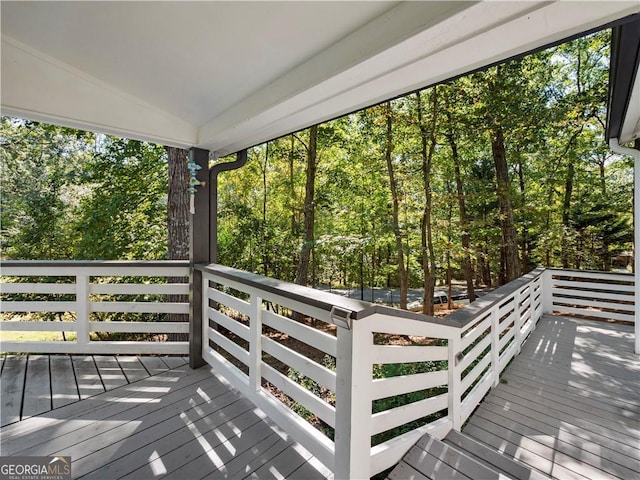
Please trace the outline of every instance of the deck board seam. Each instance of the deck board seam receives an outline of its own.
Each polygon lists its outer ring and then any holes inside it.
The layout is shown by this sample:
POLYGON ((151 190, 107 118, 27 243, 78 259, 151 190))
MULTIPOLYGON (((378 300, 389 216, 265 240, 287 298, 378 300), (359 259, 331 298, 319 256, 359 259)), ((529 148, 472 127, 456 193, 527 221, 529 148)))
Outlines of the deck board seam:
MULTIPOLYGON (((134 450, 130 450, 116 458, 111 457, 108 463, 100 465, 96 468, 85 473, 81 476, 91 475, 91 473, 112 464, 116 464, 127 456, 136 452, 154 443, 158 439, 154 439, 147 443, 141 445, 134 450)), ((95 455, 100 455, 100 452, 107 448, 111 448, 118 443, 125 444, 129 439, 129 437, 125 437, 98 449, 94 450, 83 456, 72 459, 72 464, 85 459, 90 456, 95 455)), ((176 419, 174 418, 165 418, 141 430, 136 429, 135 434, 139 434, 151 428, 155 428, 163 423, 176 419)), ((174 434, 185 427, 179 424, 177 428, 165 434, 165 438, 169 438, 174 434)), ((234 419, 250 410, 251 406, 249 404, 231 419, 234 419)), ((221 411, 244 399, 240 398, 235 399, 234 401, 221 407, 221 411)), ((143 465, 134 470, 126 474, 129 475, 140 469, 146 467, 143 465)), ((229 390, 218 396, 219 397, 233 392, 229 390)), ((166 455, 176 449, 172 449, 164 454, 166 455)), ((167 471, 168 476, 171 472, 167 471)))
MULTIPOLYGON (((476 412, 478 418, 496 425, 511 432, 519 437, 519 441, 526 439, 531 440, 554 451, 553 453, 560 453, 574 459, 576 462, 585 464, 611 475, 617 476, 620 474, 604 469, 605 465, 596 465, 592 462, 597 461, 592 457, 597 457, 597 460, 604 463, 613 464, 606 468, 617 468, 624 471, 624 478, 633 478, 629 475, 635 475, 633 469, 608 458, 600 456, 582 448, 579 453, 584 457, 580 458, 576 457, 578 453, 574 454, 565 451, 578 447, 558 438, 554 439, 554 446, 550 446, 538 439, 532 439, 528 434, 521 431, 523 428, 534 431, 544 436, 548 436, 536 429, 512 420, 505 422, 507 424, 498 423, 498 419, 490 418, 483 409, 476 412)), ((500 420, 505 420, 501 416, 500 420)))
POLYGON ((533 405, 539 409, 535 411, 546 414, 561 421, 568 421, 569 418, 578 420, 581 423, 589 424, 590 426, 580 427, 593 432, 598 431, 605 431, 609 434, 602 434, 603 436, 614 439, 621 436, 628 437, 626 442, 620 442, 632 446, 637 445, 640 438, 636 432, 635 436, 611 427, 592 420, 599 420, 590 415, 589 418, 578 416, 574 413, 565 412, 548 404, 543 403, 542 399, 531 396, 526 398, 511 391, 504 389, 497 389, 491 393, 508 401, 515 402, 524 407, 533 405))
MULTIPOLYGON (((480 412, 484 409, 498 416, 503 417, 512 422, 518 423, 524 427, 537 431, 545 435, 549 435, 539 428, 521 422, 527 421, 541 424, 552 429, 557 428, 559 432, 563 432, 568 436, 575 439, 576 445, 570 443, 566 440, 560 440, 580 448, 584 448, 585 442, 594 444, 597 450, 601 452, 605 450, 609 451, 612 456, 625 456, 627 461, 631 461, 635 463, 640 473, 640 462, 637 462, 637 457, 630 455, 626 452, 621 450, 602 445, 602 441, 598 442, 592 439, 581 437, 575 433, 561 427, 545 423, 542 421, 525 415, 521 413, 517 413, 518 420, 504 415, 504 410, 495 404, 488 401, 486 404, 481 406, 476 412, 480 412)), ((616 463, 620 464, 620 461, 610 460, 616 463)), ((593 433, 594 436, 603 437, 593 433)), ((596 451, 592 453, 597 455, 596 451)), ((620 465, 627 466, 622 464, 620 465)))
MULTIPOLYGON (((80 430, 87 428, 91 428, 94 424, 106 421, 115 416, 120 416, 126 412, 136 408, 148 405, 148 401, 143 403, 131 406, 122 410, 117 411, 106 417, 99 420, 92 421, 91 423, 82 426, 81 429, 75 429, 65 433, 56 438, 56 440, 68 435, 77 435, 80 430)), ((38 444, 21 450, 15 453, 23 454, 27 451, 33 449, 39 445, 50 442, 50 440, 45 440, 38 444)), ((183 396, 177 400, 163 407, 169 407, 183 400, 183 396)), ((69 444, 67 447, 71 447, 85 441, 86 440, 81 440, 76 443, 69 444)), ((100 432, 103 433, 119 427, 115 426, 111 428, 100 432)), ((191 385, 178 389, 178 391, 186 389, 191 385)), ((57 453, 65 453, 61 451, 56 450, 57 453)), ((135 416, 133 420, 140 418, 135 416)), ((72 439, 73 442, 76 439, 72 439)))
POLYGON ((97 373, 99 379, 103 389, 103 391, 107 391, 106 385, 103 378, 102 379, 102 374, 99 368, 94 355, 91 355, 91 358, 97 373))
MULTIPOLYGON (((574 398, 582 403, 587 403, 585 401, 596 403, 611 410, 625 409, 636 406, 627 402, 622 402, 630 405, 628 406, 617 405, 603 400, 608 399, 612 399, 610 395, 603 398, 595 398, 590 396, 582 395, 569 390, 569 386, 564 383, 565 388, 561 385, 555 386, 543 382, 543 377, 532 377, 524 375, 523 373, 516 369, 512 369, 507 372, 503 373, 504 378, 509 381, 511 376, 515 377, 516 382, 529 385, 532 388, 537 388, 545 390, 549 389, 555 392, 567 392, 562 395, 567 395, 571 398, 574 398)), ((638 408, 638 413, 640 413, 640 408, 638 408)), ((588 392, 591 393, 600 393, 598 392, 588 392)))
POLYGON ((20 419, 17 421, 21 421, 23 417, 25 393, 26 389, 27 374, 29 365, 29 355, 27 355, 26 358, 25 362, 25 366, 23 376, 22 386, 21 403, 19 411, 18 419, 20 419))
MULTIPOLYGON (((575 426, 589 432, 598 434, 604 437, 618 441, 625 445, 633 447, 637 444, 637 440, 633 439, 628 439, 625 441, 621 441, 620 437, 620 433, 599 425, 584 418, 580 418, 560 412, 559 413, 552 408, 540 404, 537 409, 532 409, 540 414, 549 416, 559 421, 569 422, 575 426), (583 426, 579 424, 588 423, 588 426, 583 426)), ((495 395, 504 400, 512 403, 516 400, 504 396, 505 392, 496 390, 495 395)), ((520 406, 525 409, 528 409, 530 404, 536 402, 530 402, 529 404, 521 403, 525 398, 517 401, 520 406)))
POLYGON ((594 480, 567 467, 563 464, 557 464, 552 460, 544 457, 537 453, 532 451, 525 447, 515 444, 510 441, 497 436, 495 433, 486 430, 486 429, 471 423, 467 427, 471 427, 481 431, 475 435, 472 433, 466 433, 473 439, 490 447, 509 458, 513 458, 522 463, 529 468, 538 472, 544 475, 550 476, 559 480, 564 480, 563 477, 558 477, 552 472, 546 472, 540 469, 521 454, 515 458, 515 451, 526 451, 530 457, 534 457, 541 458, 551 464, 551 468, 557 466, 564 470, 568 470, 578 478, 585 480, 594 480), (478 436, 479 434, 485 436, 490 435, 501 439, 504 447, 504 451, 497 448, 484 440, 478 436), (507 446, 514 451, 514 454, 506 453, 507 449, 507 446))
MULTIPOLYGON (((547 392, 547 395, 540 395, 528 390, 526 399, 532 402, 540 405, 547 406, 545 402, 553 401, 558 406, 564 408, 574 410, 576 415, 580 412, 588 413, 593 417, 597 417, 598 420, 608 423, 614 424, 619 427, 627 429, 626 435, 635 436, 640 440, 640 431, 636 430, 635 435, 627 430, 633 425, 638 425, 638 418, 624 418, 620 416, 614 416, 610 411, 608 416, 603 415, 604 412, 600 409, 589 408, 584 404, 574 407, 565 402, 565 398, 552 392, 547 392), (558 397, 562 400, 557 399, 558 397)), ((502 384, 502 389, 516 396, 523 398, 520 394, 524 389, 515 387, 511 384, 502 384)))
MULTIPOLYGON (((87 403, 83 404, 84 409, 72 413, 74 416, 85 415, 93 411, 98 408, 92 404, 100 400, 98 397, 103 394, 112 393, 111 392, 103 392, 92 397, 87 398, 87 403)), ((187 379, 192 382, 185 385, 188 385, 197 382, 200 377, 206 378, 206 371, 202 371, 200 372, 193 370, 192 373, 182 376, 181 379, 187 379)), ((59 407, 51 411, 57 411, 56 413, 63 415, 69 415, 63 410, 72 410, 80 404, 80 400, 70 404, 59 407)), ((141 392, 133 391, 129 391, 123 398, 135 398, 141 394, 141 392)), ((30 429, 24 431, 12 432, 11 428, 9 433, 20 434, 26 434, 30 429)), ((13 428, 18 428, 18 424, 23 428, 28 428, 27 426, 21 425, 19 423, 13 428)), ((51 428, 58 422, 47 425, 47 428, 51 428)), ((127 384, 117 388, 125 388, 130 384, 127 384)), ((9 425, 3 427, 6 435, 6 429, 9 425)), ((41 429, 37 425, 34 429, 41 429)), ((158 392, 158 397, 162 396, 158 392)), ((46 412, 44 415, 50 412, 46 412)), ((132 409, 135 405, 131 407, 132 409)))
MULTIPOLYGON (((239 438, 235 435, 232 437, 227 438, 223 443, 223 441, 213 444, 209 444, 212 448, 209 450, 203 451, 199 456, 194 458, 189 461, 194 463, 198 459, 206 455, 211 450, 218 446, 222 446, 226 443, 228 443, 234 438, 239 438)), ((233 417, 230 418, 226 421, 232 421, 244 415, 253 408, 250 404, 245 411, 244 409, 233 417)), ((263 421, 260 417, 256 417, 255 421, 246 427, 246 431, 257 425, 263 421)), ((185 463, 177 467, 172 470, 167 472, 167 476, 182 469, 189 464, 185 463)), ((171 450, 171 452, 175 451, 179 448, 187 444, 182 444, 171 450)), ((193 437, 196 439, 200 437, 204 437, 205 434, 202 434, 197 437, 193 437)), ((223 409, 228 407, 227 405, 223 409)), ((248 447, 249 450, 252 447, 248 447)), ((244 453, 244 449, 243 451, 240 453, 244 453)), ((242 399, 236 400, 241 401, 242 399)))
POLYGON ((494 434, 502 429, 508 432, 506 435, 499 435, 503 440, 544 458, 552 463, 560 456, 572 459, 574 464, 572 469, 572 463, 562 463, 563 466, 571 471, 587 478, 605 478, 602 476, 607 476, 610 478, 630 478, 628 477, 622 477, 617 474, 604 470, 600 467, 581 459, 576 458, 570 454, 544 444, 535 439, 522 435, 508 427, 497 423, 495 421, 480 417, 483 424, 492 424, 491 431, 481 425, 474 423, 475 427, 494 434), (521 444, 522 440, 530 440, 530 448, 521 444), (543 448, 536 451, 531 449, 535 444, 543 448), (582 472, 578 470, 591 470, 588 472, 582 472))

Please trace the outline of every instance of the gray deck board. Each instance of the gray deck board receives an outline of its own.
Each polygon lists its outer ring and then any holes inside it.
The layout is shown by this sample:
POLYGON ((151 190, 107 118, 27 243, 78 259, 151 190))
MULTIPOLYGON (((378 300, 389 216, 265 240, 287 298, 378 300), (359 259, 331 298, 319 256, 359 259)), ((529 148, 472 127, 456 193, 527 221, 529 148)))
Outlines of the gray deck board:
MULTIPOLYGON (((203 422, 190 423, 187 428, 183 428, 171 436, 170 442, 159 442, 144 448, 152 453, 156 451, 157 457, 154 463, 146 462, 140 468, 123 478, 150 478, 161 464, 164 470, 173 477, 180 478, 199 478, 204 471, 209 471, 213 468, 224 468, 225 462, 231 456, 230 452, 239 453, 235 444, 239 442, 249 442, 248 449, 260 441, 260 437, 253 438, 256 428, 256 423, 251 424, 250 406, 243 402, 237 402, 224 407, 223 411, 236 416, 225 420, 220 414, 215 415, 215 419, 210 425, 203 422), (240 432, 241 437, 237 437, 237 433, 230 432, 227 422, 234 423, 238 421, 246 428, 240 432), (219 428, 221 437, 214 435, 219 428), (227 430, 224 436, 221 430, 227 430), (191 440, 186 436, 191 433, 191 440)), ((258 424, 257 427, 264 426, 268 428, 266 424, 258 424)))
POLYGON ((536 397, 528 396, 526 392, 518 392, 518 394, 504 389, 498 389, 491 394, 513 404, 517 404, 522 406, 529 411, 534 411, 540 414, 550 416, 558 420, 580 428, 584 430, 619 442, 626 445, 634 447, 638 445, 638 439, 624 433, 618 426, 599 417, 586 415, 581 412, 566 408, 557 407, 551 402, 541 400, 536 397))
POLYGON ((500 383, 490 391, 468 420, 461 433, 447 436, 443 443, 452 447, 452 452, 445 451, 440 443, 425 435, 405 456, 400 464, 388 477, 393 480, 400 478, 445 478, 464 473, 472 478, 490 478, 490 473, 478 471, 477 461, 510 477, 529 479, 547 476, 560 480, 625 479, 640 479, 640 361, 634 350, 634 334, 631 326, 557 316, 544 315, 521 348, 521 353, 513 359, 502 374, 500 383), (453 471, 434 473, 433 469, 444 465, 452 467, 453 471))
POLYGON ((470 478, 457 469, 449 465, 439 458, 424 450, 416 445, 407 454, 403 459, 405 463, 424 474, 430 478, 438 479, 443 478, 450 479, 465 480, 470 478))
POLYGON ((253 405, 243 405, 247 409, 239 408, 229 412, 226 422, 219 416, 218 423, 210 426, 203 422, 190 424, 188 427, 192 434, 193 441, 186 443, 166 456, 169 462, 177 466, 168 473, 176 478, 199 478, 203 472, 214 468, 223 472, 229 471, 225 464, 234 458, 234 456, 250 448, 273 432, 269 425, 251 411, 253 405), (218 426, 222 421, 222 429, 218 426))
POLYGON ((552 416, 553 412, 535 410, 503 398, 499 396, 496 392, 485 399, 480 408, 487 408, 495 411, 504 412, 509 412, 523 419, 531 419, 547 426, 552 429, 552 434, 561 437, 571 435, 583 440, 592 441, 598 445, 609 449, 613 449, 634 458, 638 457, 638 451, 637 446, 630 446, 626 443, 620 442, 618 439, 605 436, 597 432, 583 428, 579 425, 572 423, 571 419, 560 417, 560 418, 552 416))
POLYGON ((576 378, 569 378, 565 375, 558 378, 554 376, 552 372, 548 373, 543 369, 524 368, 516 363, 511 365, 507 371, 503 376, 513 374, 529 379, 542 386, 548 386, 566 391, 570 393, 596 399, 602 402, 623 408, 630 408, 636 411, 640 411, 640 399, 633 397, 629 397, 625 398, 620 395, 613 397, 600 388, 602 385, 596 382, 595 385, 583 380, 576 378))
POLYGON ((129 383, 135 382, 143 379, 149 376, 149 372, 145 368, 144 366, 136 356, 118 356, 117 360, 126 378, 129 383))
POLYGON ((80 398, 71 359, 68 355, 53 355, 49 357, 50 364, 51 382, 52 408, 57 408, 78 401, 80 398))
POLYGON ((636 435, 640 434, 638 422, 638 412, 632 409, 611 405, 607 403, 581 396, 575 395, 555 388, 537 385, 529 380, 510 375, 505 378, 505 383, 509 388, 517 390, 532 390, 541 396, 554 402, 567 406, 572 407, 577 411, 581 411, 607 419, 612 420, 631 431, 636 435))
POLYGON ((3 368, 0 386, 0 409, 1 425, 3 426, 20 420, 22 401, 27 360, 26 356, 7 355, 3 368))
POLYGON ((510 384, 501 385, 501 390, 505 395, 509 394, 510 398, 518 397, 528 404, 535 404, 537 408, 544 408, 558 413, 556 414, 563 417, 580 418, 612 432, 616 435, 622 435, 625 437, 629 437, 630 441, 640 439, 640 432, 638 429, 637 417, 626 417, 622 415, 615 415, 609 412, 587 407, 575 402, 571 402, 566 400, 560 396, 551 394, 548 392, 533 390, 539 393, 535 398, 531 398, 531 389, 525 390, 521 387, 514 386, 510 384))
POLYGON ((481 419, 487 422, 491 422, 499 426, 495 431, 499 431, 503 428, 510 432, 508 438, 517 438, 520 444, 524 444, 531 438, 536 442, 549 448, 553 455, 554 451, 573 457, 580 462, 589 464, 599 469, 622 478, 632 478, 640 475, 640 468, 637 461, 635 462, 629 457, 622 455, 615 455, 615 452, 610 452, 596 451, 583 443, 570 443, 550 435, 545 435, 540 431, 514 420, 508 420, 503 416, 484 409, 479 409, 474 415, 474 419, 481 419))
POLYGON ((60 441, 68 441, 70 446, 75 443, 73 435, 78 434, 76 439, 91 438, 91 429, 103 423, 109 425, 120 425, 119 418, 129 414, 130 410, 149 404, 158 403, 169 386, 172 391, 168 394, 172 396, 176 390, 204 381, 207 377, 206 372, 201 371, 190 375, 185 371, 180 377, 174 369, 160 378, 150 378, 143 387, 149 386, 150 391, 145 391, 138 386, 132 387, 128 385, 117 389, 117 396, 107 393, 81 401, 4 428, 0 439, 3 452, 7 454, 34 455, 44 455, 56 445, 61 445, 60 441))
POLYGON ((463 430, 465 434, 545 474, 559 479, 572 478, 640 478, 640 363, 633 349, 633 328, 628 326, 545 315, 522 348, 521 354, 514 359, 502 376, 502 382, 488 394, 463 430))
MULTIPOLYGON (((472 479, 481 478, 485 480, 499 480, 500 473, 482 464, 477 462, 464 454, 460 455, 459 451, 455 450, 448 445, 431 437, 424 436, 415 446, 448 465, 457 472, 472 479)), ((421 453, 420 456, 425 455, 421 453)))
MULTIPOLYGON (((51 389, 53 408, 57 408, 79 400, 79 384, 86 385, 87 379, 77 378, 69 355, 50 355, 51 371, 52 376, 51 389)), ((25 383, 20 383, 20 388, 15 389, 12 395, 3 396, 3 401, 8 402, 12 401, 17 405, 18 415, 13 421, 20 420, 19 413, 24 395, 25 383)), ((114 383, 109 383, 115 379, 108 372, 104 379, 91 379, 96 384, 105 382, 110 388, 114 387, 114 383)), ((91 357, 79 357, 89 365, 83 373, 95 373, 90 367, 91 362, 100 363, 101 357, 94 357, 99 360, 91 361, 91 357)), ((16 381, 17 378, 21 379, 25 376, 20 377, 13 374, 10 368, 6 372, 7 385, 16 381)), ((85 398, 91 398, 86 395, 101 393, 103 388, 85 389, 85 398)), ((181 375, 187 370, 189 366, 183 365, 174 369, 176 374, 181 375)), ((128 384, 123 374, 117 377, 117 383, 128 384)), ((26 356, 16 357, 13 361, 17 361, 21 358, 26 360, 26 356)), ((81 409, 92 403, 83 403, 81 409)), ((3 375, 0 379, 0 383, 6 377, 3 375)), ((121 373, 119 363, 117 368, 121 373)), ((99 376, 101 368, 97 369, 99 376)), ((6 425, 3 418, 3 427, 6 425)), ((80 362, 77 358, 76 365, 80 362)), ((25 428, 23 423, 20 428, 25 428)))
POLYGON ((238 392, 219 379, 209 368, 191 369, 182 362, 182 367, 145 378, 4 427, 1 432, 0 447, 4 455, 39 455, 62 454, 71 456, 73 478, 155 478, 159 476, 178 479, 193 478, 243 478, 249 476, 271 479, 276 471, 293 478, 322 479, 330 476, 330 472, 284 433, 271 425, 266 416, 238 392))
POLYGON ((102 392, 105 390, 99 374, 92 356, 86 356, 72 355, 72 361, 81 400, 102 392))
POLYGON ((501 377, 508 383, 514 385, 519 385, 525 388, 535 388, 541 392, 549 391, 575 402, 587 405, 594 408, 611 412, 620 412, 624 415, 632 416, 640 413, 640 407, 632 403, 623 401, 600 392, 596 392, 585 389, 576 389, 561 383, 555 383, 542 378, 523 373, 516 368, 510 369, 501 377))
MULTIPOLYGON (((94 450, 102 446, 117 442, 128 435, 130 431, 136 431, 138 424, 143 421, 145 426, 150 426, 153 421, 178 413, 182 407, 181 402, 189 392, 190 385, 179 386, 166 395, 150 401, 146 401, 114 410, 109 417, 96 421, 70 420, 76 427, 64 434, 57 434, 55 438, 26 450, 22 454, 36 455, 61 454, 65 449, 74 448, 75 460, 79 459, 94 452, 94 450)), ((114 400, 106 400, 107 403, 114 400)))
POLYGON ((141 362, 150 375, 156 375, 165 371, 169 369, 163 360, 159 357, 143 356, 145 357, 139 357, 140 362, 141 362))
POLYGON ((46 355, 29 355, 27 365, 22 411, 22 418, 26 418, 41 413, 51 410, 52 406, 51 399, 51 382, 49 368, 49 357, 46 355))
POLYGON ((187 357, 165 356, 161 357, 163 361, 167 366, 167 367, 171 369, 179 367, 184 365, 188 363, 187 357))
POLYGON ((105 389, 106 391, 128 384, 127 380, 115 356, 100 355, 102 356, 94 356, 94 360, 105 389))
POLYGON ((513 459, 503 455, 468 436, 452 429, 443 441, 451 445, 474 460, 485 465, 491 469, 504 475, 507 479, 522 480, 549 480, 549 477, 513 459))
POLYGON ((430 479, 406 463, 407 462, 402 461, 389 475, 387 478, 390 480, 430 480, 430 479))
MULTIPOLYGON (((169 445, 173 445, 172 434, 186 427, 182 415, 187 413, 179 410, 189 407, 188 399, 184 398, 170 406, 153 411, 132 421, 105 432, 96 437, 101 445, 96 445, 92 442, 86 441, 79 445, 73 447, 74 456, 74 475, 79 476, 94 472, 93 479, 105 475, 103 471, 105 454, 111 462, 105 467, 118 473, 118 477, 125 475, 133 466, 140 467, 138 460, 143 459, 147 462, 155 448, 150 451, 145 455, 147 445, 154 443, 157 439, 161 439, 169 445), (133 451, 137 452, 135 456, 126 455, 133 451)), ((217 408, 232 407, 239 397, 226 393, 218 398, 217 408)), ((248 409, 249 405, 241 405, 234 408, 243 408, 248 409)), ((110 472, 107 477, 115 477, 110 472)))
MULTIPOLYGON (((298 444, 294 444, 269 460, 259 468, 243 478, 261 479, 259 480, 270 479, 277 479, 288 478, 294 472, 307 462, 311 458, 311 454, 298 444)), ((324 478, 318 472, 318 478, 324 478)))
POLYGON ((553 438, 548 439, 540 438, 536 435, 523 435, 511 429, 512 425, 498 417, 499 424, 481 415, 474 415, 473 421, 469 424, 490 432, 509 442, 538 455, 552 462, 558 462, 577 473, 588 478, 612 479, 617 478, 633 478, 634 473, 619 464, 612 473, 608 472, 614 464, 572 445, 557 441, 553 438))
POLYGON ((614 443, 604 437, 593 435, 586 435, 575 429, 568 429, 557 422, 555 426, 545 422, 517 412, 511 409, 503 409, 492 403, 486 402, 476 411, 476 415, 488 415, 492 414, 501 418, 501 422, 514 422, 513 426, 521 433, 531 435, 536 435, 537 438, 554 439, 559 442, 564 442, 578 448, 629 468, 636 468, 640 472, 640 462, 632 456, 635 452, 633 448, 618 443, 614 443))
POLYGON ((255 466, 250 465, 252 461, 255 463, 256 454, 261 458, 269 458, 269 452, 272 452, 272 456, 294 442, 284 440, 276 433, 272 431, 268 436, 260 440, 250 448, 243 451, 236 452, 235 456, 225 462, 223 469, 216 469, 208 473, 203 477, 209 480, 218 479, 227 479, 242 478, 255 470, 255 466))
POLYGON ((501 453, 535 469, 548 476, 561 480, 593 480, 566 467, 562 463, 553 461, 542 456, 538 453, 508 441, 497 435, 468 423, 464 430, 465 433, 478 441, 493 448, 501 453))

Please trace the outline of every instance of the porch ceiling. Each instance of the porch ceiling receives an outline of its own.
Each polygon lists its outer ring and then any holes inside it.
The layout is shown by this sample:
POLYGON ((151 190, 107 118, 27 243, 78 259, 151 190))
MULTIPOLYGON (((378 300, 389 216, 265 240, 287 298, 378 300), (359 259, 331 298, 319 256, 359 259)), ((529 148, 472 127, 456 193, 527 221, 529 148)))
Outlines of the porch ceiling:
POLYGON ((195 146, 226 154, 487 65, 638 12, 640 4, 636 1, 430 2, 1 2, 2 57, 1 98, 3 114, 126 136, 181 147, 195 146))

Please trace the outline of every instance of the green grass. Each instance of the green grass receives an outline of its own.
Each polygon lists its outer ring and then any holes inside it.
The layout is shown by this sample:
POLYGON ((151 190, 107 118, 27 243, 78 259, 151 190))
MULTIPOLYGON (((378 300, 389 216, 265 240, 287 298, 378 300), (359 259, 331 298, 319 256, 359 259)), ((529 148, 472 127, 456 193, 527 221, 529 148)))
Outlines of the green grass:
MULTIPOLYGON (((42 320, 37 320, 23 316, 16 316, 4 315, 0 322, 0 341, 63 341, 62 332, 56 331, 5 331, 4 328, 8 328, 12 321, 40 321, 44 323, 42 320)), ((76 341, 76 333, 71 331, 76 327, 70 324, 69 328, 70 332, 65 332, 66 341, 76 341)))
MULTIPOLYGON (((0 331, 0 341, 63 341, 62 332, 50 332, 46 331, 42 332, 36 331, 0 331)), ((76 341, 76 332, 66 332, 65 335, 67 341, 76 341)))

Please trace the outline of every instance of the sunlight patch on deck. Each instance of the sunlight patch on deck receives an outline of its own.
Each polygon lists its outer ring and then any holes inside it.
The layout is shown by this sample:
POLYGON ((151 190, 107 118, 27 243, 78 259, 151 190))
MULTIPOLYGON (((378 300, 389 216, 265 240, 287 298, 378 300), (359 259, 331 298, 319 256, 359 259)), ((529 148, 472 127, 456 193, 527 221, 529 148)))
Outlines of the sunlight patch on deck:
POLYGON ((157 451, 158 450, 154 450, 149 458, 149 464, 151 468, 154 475, 157 476, 165 475, 168 472, 165 465, 157 451))

